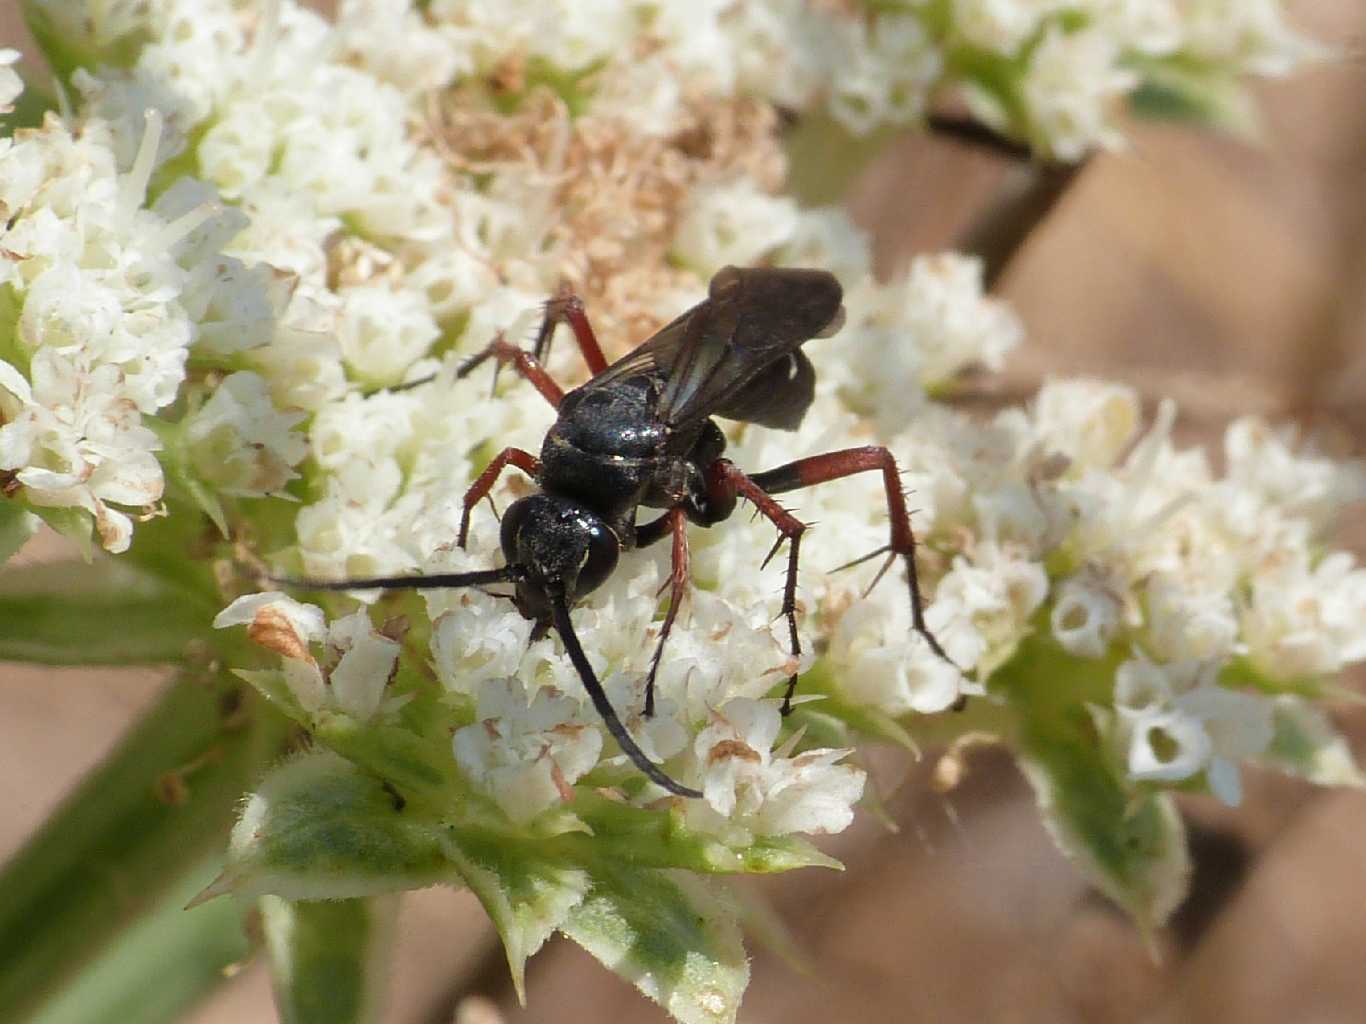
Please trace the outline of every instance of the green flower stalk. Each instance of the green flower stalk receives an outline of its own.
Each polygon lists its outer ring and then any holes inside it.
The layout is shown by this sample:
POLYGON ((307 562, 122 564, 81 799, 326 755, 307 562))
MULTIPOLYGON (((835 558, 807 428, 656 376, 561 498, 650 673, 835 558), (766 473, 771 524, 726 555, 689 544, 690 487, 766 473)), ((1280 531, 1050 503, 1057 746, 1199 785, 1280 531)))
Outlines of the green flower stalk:
MULTIPOLYGON (((1366 494, 1366 473, 1302 450, 1292 437, 1250 418, 1228 428, 1223 472, 1171 442, 1172 406, 1145 425, 1133 390, 1092 380, 1047 381, 1030 405, 978 420, 944 402, 967 369, 997 370, 1025 333, 1011 309, 984 293, 980 260, 952 253, 920 257, 891 281, 873 277, 870 240, 839 208, 803 209, 789 194, 781 110, 858 135, 918 121, 951 92, 992 130, 1054 163, 1122 142, 1115 115, 1124 101, 1213 113, 1244 73, 1281 73, 1315 51, 1282 23, 1277 4, 927 1, 863 4, 635 2, 350 2, 330 24, 292 2, 28 3, 25 9, 77 109, 0 142, 0 554, 11 555, 42 521, 128 563, 114 582, 92 569, 68 606, 23 574, 7 622, 29 613, 39 642, 2 642, 6 657, 61 659, 63 615, 88 625, 88 660, 179 663, 221 688, 221 741, 165 767, 169 793, 196 800, 195 771, 226 756, 253 785, 228 836, 224 807, 198 833, 227 843, 226 864, 195 900, 256 898, 283 1020, 378 1020, 393 894, 438 883, 469 887, 502 936, 519 998, 527 958, 560 931, 685 1022, 734 1021, 749 972, 728 876, 837 865, 810 839, 846 829, 865 796, 866 775, 851 754, 868 743, 1001 742, 1016 751, 1054 837, 1092 881, 1148 929, 1159 927, 1184 895, 1189 865, 1174 791, 1240 799, 1239 764, 1266 761, 1324 783, 1361 784, 1347 749, 1314 705, 1345 665, 1365 660, 1366 572, 1321 543, 1340 508, 1366 494), (836 338, 812 342, 818 393, 797 431, 728 425, 728 458, 757 470, 851 443, 885 443, 914 488, 929 622, 955 664, 936 657, 912 628, 904 581, 875 582, 877 564, 831 573, 886 543, 882 481, 870 473, 802 494, 801 633, 800 658, 775 629, 783 567, 759 568, 772 527, 741 518, 690 538, 693 583, 658 674, 655 715, 643 716, 644 679, 661 622, 667 552, 627 551, 612 579, 572 613, 583 648, 639 748, 702 798, 674 797, 640 774, 593 712, 564 646, 483 590, 290 597, 267 580, 489 570, 499 559, 495 516, 477 508, 467 547, 455 546, 467 487, 504 445, 537 450, 555 414, 530 387, 455 376, 497 331, 517 340, 565 281, 581 293, 608 355, 619 355, 704 295, 707 278, 725 263, 823 267, 841 278, 849 317, 836 338), (791 673, 803 675, 797 711, 783 719, 776 696, 791 673)), ((568 387, 585 372, 564 344, 547 366, 568 387)), ((526 488, 509 475, 493 494, 501 507, 526 488)), ((0 54, 0 107, 18 93, 0 54)))

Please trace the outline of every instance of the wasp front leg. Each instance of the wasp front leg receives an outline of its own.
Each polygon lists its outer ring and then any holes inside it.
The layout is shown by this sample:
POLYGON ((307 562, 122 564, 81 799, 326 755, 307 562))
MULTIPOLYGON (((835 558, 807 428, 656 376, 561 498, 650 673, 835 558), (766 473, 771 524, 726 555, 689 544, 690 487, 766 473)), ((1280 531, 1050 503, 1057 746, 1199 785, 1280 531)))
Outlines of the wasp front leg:
POLYGON ((541 467, 540 461, 532 454, 522 449, 509 446, 496 456, 474 482, 464 495, 462 514, 457 543, 460 548, 466 548, 472 510, 482 500, 488 496, 504 469, 510 464, 517 466, 535 480, 539 478, 541 467))

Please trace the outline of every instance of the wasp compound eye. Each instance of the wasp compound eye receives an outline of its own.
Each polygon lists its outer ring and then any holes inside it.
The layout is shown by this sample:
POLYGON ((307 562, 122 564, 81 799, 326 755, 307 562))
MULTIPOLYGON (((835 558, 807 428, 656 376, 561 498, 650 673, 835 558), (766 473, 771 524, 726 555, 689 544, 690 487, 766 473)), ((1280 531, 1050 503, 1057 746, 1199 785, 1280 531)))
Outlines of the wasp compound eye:
POLYGON ((571 602, 584 596, 602 584, 616 567, 620 545, 615 535, 597 514, 572 499, 541 493, 520 499, 509 508, 502 522, 501 543, 509 564, 518 565, 526 571, 528 587, 562 593, 571 602))

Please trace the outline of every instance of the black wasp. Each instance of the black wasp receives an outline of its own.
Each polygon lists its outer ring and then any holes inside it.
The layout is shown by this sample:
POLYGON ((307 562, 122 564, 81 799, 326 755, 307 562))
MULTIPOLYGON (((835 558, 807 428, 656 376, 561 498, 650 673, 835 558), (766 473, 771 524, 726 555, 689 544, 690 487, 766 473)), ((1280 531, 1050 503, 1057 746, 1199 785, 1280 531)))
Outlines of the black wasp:
MULTIPOLYGON (((517 466, 537 483, 541 491, 513 502, 501 520, 501 545, 507 565, 476 572, 323 581, 297 580, 297 585, 336 590, 461 587, 512 582, 516 609, 535 623, 534 638, 555 627, 597 711, 624 752, 646 776, 675 795, 702 796, 669 777, 640 750, 614 711, 575 634, 569 609, 603 583, 617 566, 619 552, 672 538, 670 600, 647 679, 644 713, 653 715, 655 674, 688 583, 687 522, 709 527, 730 517, 739 498, 748 499, 779 531, 764 564, 789 542, 783 609, 794 657, 801 653, 795 613, 799 547, 806 526, 774 499, 775 495, 865 471, 882 472, 890 521, 890 543, 857 561, 888 554, 879 578, 899 555, 906 566, 914 628, 941 658, 949 658, 925 624, 914 556, 915 543, 895 461, 885 447, 863 446, 804 458, 765 472, 748 474, 723 457, 726 441, 713 415, 791 431, 798 427, 814 396, 815 370, 800 349, 807 340, 834 335, 844 323, 841 286, 831 274, 818 270, 725 267, 711 278, 708 296, 611 366, 606 362, 579 297, 564 289, 548 303, 533 349, 526 352, 500 335, 458 370, 462 378, 488 359, 515 367, 559 412, 537 455, 507 447, 480 474, 465 495, 458 544, 465 547, 472 509, 487 496, 507 465, 517 466), (567 395, 542 367, 555 329, 562 321, 570 326, 593 377, 567 395), (665 510, 659 517, 637 525, 636 513, 641 506, 665 510)), ((797 679, 788 679, 783 711, 787 714, 797 679)))

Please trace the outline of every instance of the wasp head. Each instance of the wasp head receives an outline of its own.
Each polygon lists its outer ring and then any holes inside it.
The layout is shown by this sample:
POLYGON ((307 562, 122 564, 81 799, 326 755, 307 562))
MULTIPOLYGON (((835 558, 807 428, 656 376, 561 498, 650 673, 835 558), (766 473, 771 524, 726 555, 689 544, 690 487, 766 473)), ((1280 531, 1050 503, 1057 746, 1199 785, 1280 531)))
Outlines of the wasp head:
POLYGON ((540 493, 514 501, 504 515, 501 528, 501 545, 509 566, 516 570, 515 604, 524 617, 536 623, 536 635, 543 634, 552 622, 552 598, 559 597, 569 606, 601 585, 616 567, 620 548, 619 540, 598 514, 571 499, 540 493))

